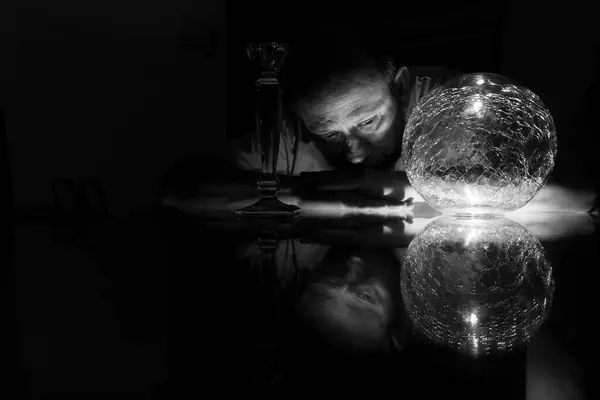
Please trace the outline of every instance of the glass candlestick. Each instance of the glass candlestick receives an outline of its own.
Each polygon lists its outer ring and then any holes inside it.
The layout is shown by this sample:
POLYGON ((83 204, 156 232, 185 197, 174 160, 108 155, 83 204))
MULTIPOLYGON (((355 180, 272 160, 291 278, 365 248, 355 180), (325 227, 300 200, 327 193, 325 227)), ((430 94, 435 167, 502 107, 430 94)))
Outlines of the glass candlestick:
POLYGON ((256 82, 257 95, 256 104, 256 128, 255 142, 260 150, 262 166, 262 173, 260 179, 257 183, 260 198, 256 203, 241 209, 236 212, 237 217, 281 218, 295 218, 299 212, 299 207, 281 202, 277 197, 277 192, 279 188, 279 182, 276 173, 282 124, 282 94, 278 79, 278 75, 285 58, 287 50, 285 45, 274 42, 262 42, 247 44, 247 53, 250 60, 259 71, 260 75, 256 82))

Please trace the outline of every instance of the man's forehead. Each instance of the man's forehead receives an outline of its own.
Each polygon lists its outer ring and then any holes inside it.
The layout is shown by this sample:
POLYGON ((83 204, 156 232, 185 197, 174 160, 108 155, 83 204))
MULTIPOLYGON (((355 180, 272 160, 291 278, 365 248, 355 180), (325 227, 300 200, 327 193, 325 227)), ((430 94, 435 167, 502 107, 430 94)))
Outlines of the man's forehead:
POLYGON ((328 93, 320 98, 315 100, 308 104, 305 104, 302 110, 303 117, 310 130, 320 130, 332 125, 338 124, 343 120, 347 118, 357 118, 374 111, 390 101, 389 91, 386 85, 374 85, 372 86, 357 86, 349 88, 345 91, 339 90, 328 93))

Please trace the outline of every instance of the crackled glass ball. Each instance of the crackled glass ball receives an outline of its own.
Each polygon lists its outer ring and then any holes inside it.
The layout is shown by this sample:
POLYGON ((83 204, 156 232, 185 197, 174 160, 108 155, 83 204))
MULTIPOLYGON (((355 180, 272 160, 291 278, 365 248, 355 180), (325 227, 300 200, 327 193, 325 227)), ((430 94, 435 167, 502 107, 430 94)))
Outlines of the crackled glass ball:
POLYGON ((407 175, 412 185, 427 203, 446 214, 500 214, 520 208, 530 201, 545 184, 554 166, 557 152, 557 140, 554 122, 550 113, 538 95, 502 76, 488 73, 465 74, 435 88, 425 96, 413 110, 406 125, 403 140, 403 152, 407 175))
POLYGON ((443 216, 430 223, 416 236, 408 247, 401 276, 401 290, 407 312, 415 328, 436 344, 474 355, 507 352, 527 343, 539 329, 549 313, 554 292, 554 284, 551 265, 540 242, 520 224, 505 218, 488 219, 467 217, 443 216))

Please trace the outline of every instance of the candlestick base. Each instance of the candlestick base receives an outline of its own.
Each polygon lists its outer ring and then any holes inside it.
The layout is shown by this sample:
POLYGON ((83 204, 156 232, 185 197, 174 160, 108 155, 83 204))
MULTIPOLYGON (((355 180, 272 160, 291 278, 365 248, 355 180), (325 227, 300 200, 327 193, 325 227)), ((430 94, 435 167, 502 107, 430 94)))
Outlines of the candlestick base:
POLYGON ((243 208, 235 212, 236 217, 241 218, 250 218, 289 219, 294 219, 299 215, 300 209, 298 206, 285 204, 275 197, 270 198, 261 198, 260 200, 253 204, 243 208))

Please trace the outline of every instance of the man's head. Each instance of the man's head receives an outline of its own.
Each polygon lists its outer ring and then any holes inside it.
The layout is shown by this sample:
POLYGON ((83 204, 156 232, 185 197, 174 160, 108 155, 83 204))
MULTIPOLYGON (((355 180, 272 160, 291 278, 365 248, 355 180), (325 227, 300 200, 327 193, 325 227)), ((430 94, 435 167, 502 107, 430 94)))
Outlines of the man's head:
POLYGON ((326 345, 348 354, 388 354, 397 333, 393 322, 399 288, 397 286, 400 264, 394 253, 377 249, 332 248, 321 263, 317 266, 309 284, 304 291, 298 305, 298 315, 303 323, 304 329, 319 338, 326 345))
POLYGON ((294 76, 293 105, 297 114, 334 164, 349 162, 376 168, 383 167, 399 154, 404 126, 406 109, 409 99, 409 76, 406 67, 397 68, 385 58, 377 58, 356 44, 332 48, 325 52, 318 50, 301 55, 312 61, 313 65, 296 69, 294 76))

